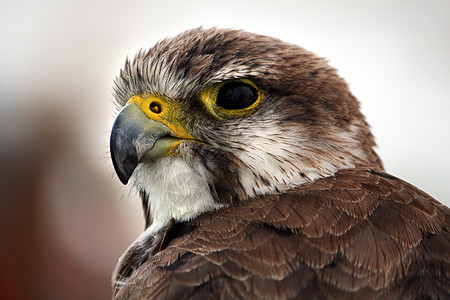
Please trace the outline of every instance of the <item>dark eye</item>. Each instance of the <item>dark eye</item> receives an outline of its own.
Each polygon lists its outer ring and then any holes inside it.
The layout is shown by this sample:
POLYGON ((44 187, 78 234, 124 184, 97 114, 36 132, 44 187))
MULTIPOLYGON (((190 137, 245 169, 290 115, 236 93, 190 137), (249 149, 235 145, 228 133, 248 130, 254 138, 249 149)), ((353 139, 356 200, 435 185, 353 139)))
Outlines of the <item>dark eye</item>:
POLYGON ((257 101, 258 97, 258 92, 255 87, 249 84, 242 82, 230 82, 223 85, 218 93, 216 103, 219 106, 223 108, 233 110, 238 109, 242 109, 246 108, 250 106, 257 101))

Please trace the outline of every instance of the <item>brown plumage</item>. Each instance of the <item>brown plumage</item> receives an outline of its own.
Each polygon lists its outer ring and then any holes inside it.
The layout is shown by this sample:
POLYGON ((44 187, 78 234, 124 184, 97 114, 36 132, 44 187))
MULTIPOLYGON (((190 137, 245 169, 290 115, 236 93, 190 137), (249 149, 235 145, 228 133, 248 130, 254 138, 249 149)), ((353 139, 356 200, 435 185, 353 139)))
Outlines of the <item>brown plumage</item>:
POLYGON ((111 140, 111 150, 116 170, 124 184, 130 178, 141 194, 147 223, 146 230, 121 258, 113 276, 114 296, 118 299, 450 299, 450 258, 449 209, 415 187, 384 172, 381 161, 373 149, 375 143, 357 102, 342 79, 321 59, 299 47, 271 38, 234 30, 196 29, 163 41, 148 51, 139 53, 133 62, 128 62, 116 82, 116 96, 120 108, 135 95, 162 106, 154 113, 146 111, 147 103, 140 107, 127 104, 115 123, 111 140), (202 96, 212 87, 231 81, 248 86, 242 79, 250 80, 264 98, 250 111, 222 111, 202 96), (151 129, 181 124, 189 134, 188 138, 165 128, 149 146, 136 137, 130 144, 122 128, 128 126, 121 120, 132 115, 139 120, 132 129, 146 127, 147 118, 151 119, 151 129), (164 146, 165 155, 142 159, 138 151, 151 151, 161 138, 177 138, 176 148, 164 146), (177 108, 166 120, 161 111, 177 108))
POLYGON ((127 285, 119 292, 119 299, 207 299, 276 299, 447 299, 450 291, 448 275, 450 271, 450 258, 449 209, 413 186, 388 174, 372 170, 352 170, 342 170, 335 175, 294 189, 284 194, 260 197, 201 216, 189 222, 173 225, 167 231, 163 239, 148 249, 155 255, 132 274, 127 285))

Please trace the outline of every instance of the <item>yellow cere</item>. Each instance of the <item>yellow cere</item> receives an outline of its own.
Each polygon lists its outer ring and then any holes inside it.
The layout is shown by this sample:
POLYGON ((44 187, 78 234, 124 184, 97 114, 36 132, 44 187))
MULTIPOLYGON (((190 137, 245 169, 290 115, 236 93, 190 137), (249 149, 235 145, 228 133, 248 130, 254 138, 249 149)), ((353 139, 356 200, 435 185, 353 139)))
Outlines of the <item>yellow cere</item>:
POLYGON ((183 116, 183 112, 179 106, 179 104, 172 100, 159 97, 151 95, 145 96, 136 95, 131 97, 126 104, 134 103, 139 106, 142 111, 149 118, 155 121, 160 122, 170 128, 175 134, 177 138, 184 139, 195 139, 186 129, 183 125, 180 120, 184 119, 183 116))
POLYGON ((247 79, 241 79, 237 81, 246 83, 252 86, 257 90, 258 94, 258 99, 251 105, 243 109, 226 109, 217 105, 216 102, 218 94, 221 88, 231 81, 226 81, 219 84, 208 87, 204 89, 200 95, 200 99, 205 105, 209 112, 216 117, 223 120, 226 119, 242 116, 249 113, 255 109, 260 103, 263 99, 264 95, 253 82, 247 79))

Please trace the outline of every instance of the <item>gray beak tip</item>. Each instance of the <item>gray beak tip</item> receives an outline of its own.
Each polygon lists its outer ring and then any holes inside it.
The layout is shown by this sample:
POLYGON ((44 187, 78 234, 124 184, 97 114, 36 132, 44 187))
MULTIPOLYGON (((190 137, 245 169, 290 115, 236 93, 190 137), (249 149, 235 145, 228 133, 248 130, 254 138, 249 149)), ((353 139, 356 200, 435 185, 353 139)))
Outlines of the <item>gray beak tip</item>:
POLYGON ((131 155, 127 155, 123 156, 117 154, 117 151, 113 148, 115 147, 110 147, 111 155, 112 160, 115 171, 121 182, 125 185, 128 183, 129 179, 131 176, 138 163, 136 157, 131 155))
POLYGON ((125 106, 119 113, 113 125, 110 138, 110 148, 111 158, 116 172, 121 182, 126 185, 144 154, 153 148, 156 141, 163 136, 169 133, 169 129, 160 123, 147 118, 137 105, 132 103, 125 106))

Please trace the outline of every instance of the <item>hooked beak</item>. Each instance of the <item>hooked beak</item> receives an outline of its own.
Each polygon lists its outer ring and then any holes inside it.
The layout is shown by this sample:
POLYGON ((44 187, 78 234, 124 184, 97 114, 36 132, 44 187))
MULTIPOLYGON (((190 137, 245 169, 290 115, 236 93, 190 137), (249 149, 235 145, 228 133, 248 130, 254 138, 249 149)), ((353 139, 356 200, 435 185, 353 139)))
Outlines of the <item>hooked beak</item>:
POLYGON ((112 128, 110 139, 110 148, 111 156, 115 170, 120 180, 123 184, 127 184, 133 172, 140 161, 156 159, 163 156, 179 144, 180 140, 176 136, 169 128, 160 122, 148 118, 135 103, 129 103, 121 110, 116 118, 112 128))

